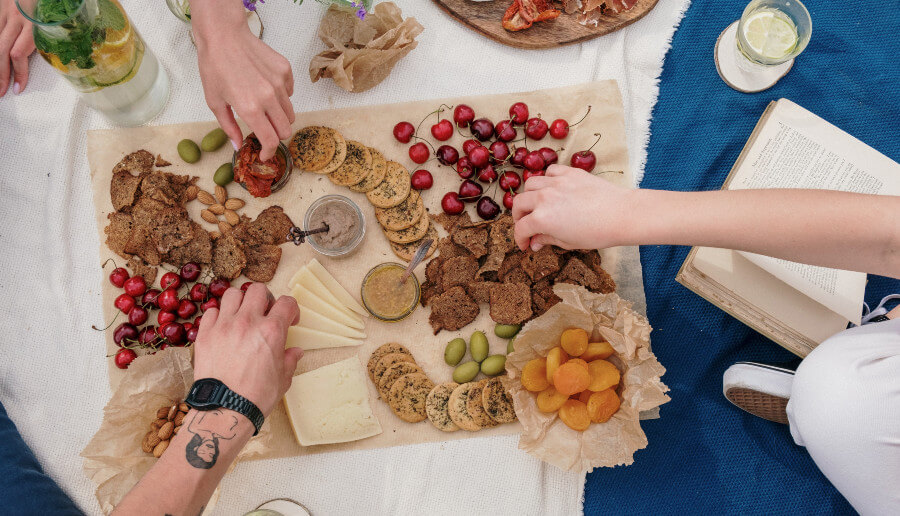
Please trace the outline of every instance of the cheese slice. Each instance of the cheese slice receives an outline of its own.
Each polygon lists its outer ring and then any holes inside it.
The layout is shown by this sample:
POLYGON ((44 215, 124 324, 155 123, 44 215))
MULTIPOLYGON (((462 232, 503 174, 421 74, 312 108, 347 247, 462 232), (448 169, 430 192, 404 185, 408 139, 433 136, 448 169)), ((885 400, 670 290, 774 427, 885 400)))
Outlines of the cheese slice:
POLYGON ((370 406, 363 367, 357 358, 353 357, 294 377, 290 389, 285 393, 284 404, 296 438, 300 445, 307 446, 355 441, 383 433, 382 429, 370 406))
POLYGON ((361 345, 363 341, 359 339, 355 339, 311 329, 297 326, 291 326, 288 330, 285 348, 299 347, 305 350, 321 349, 361 345))
POLYGON ((296 286, 302 286, 321 299, 349 315, 358 317, 354 312, 347 307, 331 293, 328 289, 305 265, 295 276, 299 279, 296 286))
POLYGON ((298 285, 293 288, 292 295, 297 301, 300 307, 314 311, 334 321, 350 327, 362 330, 364 326, 362 319, 354 313, 349 313, 342 311, 323 301, 303 286, 298 285))
POLYGON ((353 311, 365 317, 370 315, 361 304, 355 300, 351 294, 333 277, 317 259, 313 258, 307 265, 308 269, 328 288, 331 293, 347 307, 353 311))
POLYGON ((299 326, 302 327, 351 338, 362 339, 366 339, 366 334, 359 330, 334 321, 312 310, 301 310, 300 315, 299 326))

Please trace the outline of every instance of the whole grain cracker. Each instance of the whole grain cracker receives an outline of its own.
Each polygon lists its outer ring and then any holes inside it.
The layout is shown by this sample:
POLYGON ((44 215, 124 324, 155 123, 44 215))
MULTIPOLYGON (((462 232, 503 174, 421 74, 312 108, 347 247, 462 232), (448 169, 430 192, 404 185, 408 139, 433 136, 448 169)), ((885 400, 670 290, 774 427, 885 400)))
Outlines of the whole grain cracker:
POLYGON ((334 131, 330 128, 318 126, 310 126, 300 129, 295 133, 288 146, 294 166, 303 171, 312 172, 321 170, 334 159, 337 148, 336 142, 333 135, 334 131))
POLYGON ((459 430, 459 426, 451 419, 448 411, 450 394, 460 385, 454 382, 447 382, 435 386, 428 395, 426 399, 426 413, 431 423, 438 429, 445 432, 453 432, 459 430))
POLYGON ((482 428, 467 411, 467 404, 469 397, 471 391, 476 384, 469 382, 460 385, 453 390, 448 400, 448 414, 453 422, 460 428, 470 431, 477 431, 482 428))
POLYGON ((410 188, 410 176, 408 170, 400 164, 390 160, 387 164, 387 171, 384 180, 372 190, 365 194, 372 205, 381 208, 389 208, 397 205, 404 201, 409 194, 410 188))
POLYGON ((345 158, 343 162, 336 170, 329 174, 329 179, 334 183, 341 186, 350 186, 358 183, 370 173, 372 166, 372 158, 368 148, 364 145, 356 141, 348 140, 346 143, 347 149, 345 158))

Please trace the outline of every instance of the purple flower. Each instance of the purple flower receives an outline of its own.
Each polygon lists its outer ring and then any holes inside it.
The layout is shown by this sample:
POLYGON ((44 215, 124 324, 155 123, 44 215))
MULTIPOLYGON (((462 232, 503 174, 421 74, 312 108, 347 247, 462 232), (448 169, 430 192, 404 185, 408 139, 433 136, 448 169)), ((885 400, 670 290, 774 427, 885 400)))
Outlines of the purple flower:
POLYGON ((262 3, 264 3, 264 0, 243 0, 243 4, 247 10, 252 11, 256 11, 256 4, 257 2, 262 3))
POLYGON ((357 8, 356 15, 360 20, 364 20, 366 15, 367 15, 367 12, 362 2, 356 3, 358 2, 352 2, 352 6, 357 8))

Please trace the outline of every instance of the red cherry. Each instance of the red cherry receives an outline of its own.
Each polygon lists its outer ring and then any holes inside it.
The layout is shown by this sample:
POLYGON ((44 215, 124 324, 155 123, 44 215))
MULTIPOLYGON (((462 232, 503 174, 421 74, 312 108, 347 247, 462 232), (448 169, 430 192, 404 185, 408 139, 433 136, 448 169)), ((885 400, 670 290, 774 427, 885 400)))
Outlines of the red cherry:
POLYGON ((110 273, 109 278, 110 282, 115 286, 119 288, 122 288, 125 282, 129 279, 130 275, 126 269, 122 267, 117 267, 110 273))
POLYGON ((161 277, 160 284, 162 289, 166 289, 171 286, 174 289, 178 289, 181 284, 181 279, 179 275, 173 272, 167 272, 161 277))
POLYGON ((114 361, 116 366, 121 369, 127 369, 132 362, 136 359, 137 355, 135 351, 131 349, 121 349, 115 354, 114 361))
POLYGON ((196 304, 191 301, 186 299, 182 299, 179 303, 177 309, 177 314, 180 319, 188 319, 196 314, 198 309, 196 304))
POLYGON ((499 206, 492 198, 485 196, 478 200, 476 211, 479 216, 484 220, 491 220, 497 217, 501 211, 499 206))
POLYGON ((524 147, 518 147, 514 149, 510 162, 514 166, 520 168, 524 168, 524 158, 528 155, 529 151, 524 147))
POLYGON ((436 139, 440 141, 445 141, 451 138, 453 134, 453 126, 449 120, 444 119, 433 125, 431 129, 432 136, 436 139))
POLYGON ((205 301, 208 295, 208 288, 206 284, 200 283, 195 283, 191 288, 189 292, 188 296, 192 301, 201 302, 205 301))
POLYGON ((116 298, 114 302, 114 306, 119 309, 122 313, 127 314, 133 309, 136 305, 135 299, 127 294, 123 293, 116 298))
POLYGON ((496 164, 506 161, 510 154, 510 151, 508 146, 505 142, 501 141, 494 141, 489 147, 492 162, 496 164))
POLYGON ((526 155, 523 163, 526 169, 533 170, 540 170, 544 168, 545 162, 540 152, 536 151, 531 151, 526 155))
POLYGON ((143 325, 147 321, 149 314, 148 310, 140 305, 135 305, 132 309, 128 314, 128 322, 135 326, 139 326, 143 325))
POLYGON ((552 137, 556 139, 563 139, 567 137, 569 132, 569 125, 567 121, 563 119, 556 119, 551 123, 549 128, 549 132, 552 137))
POLYGON ((194 281, 199 277, 201 270, 200 265, 194 262, 188 262, 183 265, 180 270, 180 276, 182 280, 186 282, 190 282, 194 281))
POLYGON ((469 179, 462 182, 459 189, 459 199, 465 202, 475 202, 483 195, 483 188, 477 183, 469 179))
POLYGON ((192 322, 186 322, 182 323, 183 328, 184 327, 186 331, 191 329, 194 326, 192 322))
POLYGON ((172 287, 164 289, 157 299, 157 302, 161 310, 168 311, 174 311, 178 308, 179 302, 179 298, 176 290, 172 287))
POLYGON ((393 129, 393 135, 399 142, 404 143, 408 143, 411 139, 415 132, 415 127, 411 123, 403 121, 396 124, 393 129))
POLYGON ((456 170, 459 176, 463 179, 469 179, 474 176, 475 170, 471 164, 469 157, 463 156, 457 161, 456 166, 456 170))
POLYGON ((490 155, 488 149, 482 146, 480 146, 472 149, 468 156, 470 162, 473 166, 477 168, 481 168, 485 166, 489 163, 490 155))
POLYGON ((441 145, 436 151, 436 155, 439 162, 445 165, 453 165, 458 161, 459 157, 459 152, 453 147, 449 145, 441 145))
POLYGON ((186 331, 186 335, 185 337, 188 342, 195 342, 199 331, 197 327, 191 327, 186 331))
POLYGON ((248 288, 252 285, 253 282, 247 281, 248 282, 244 282, 240 287, 240 289, 242 292, 246 292, 248 288))
POLYGON ((505 192, 502 200, 504 207, 508 210, 513 210, 513 200, 516 194, 512 192, 508 191, 505 192))
POLYGON ((577 152, 571 156, 570 163, 572 167, 579 168, 589 172, 593 170, 596 164, 596 156, 591 150, 577 152))
POLYGON ((464 153, 467 155, 471 152, 472 149, 476 147, 481 146, 481 143, 473 139, 468 139, 463 142, 462 148, 464 153))
POLYGON ((214 308, 219 308, 219 302, 218 298, 212 298, 200 304, 200 309, 204 312, 214 308))
POLYGON ((129 323, 122 323, 114 330, 113 335, 114 342, 118 345, 121 346, 128 344, 128 341, 137 339, 139 335, 137 328, 133 325, 129 323))
POLYGON ((544 160, 546 166, 557 163, 559 158, 556 151, 548 147, 542 147, 536 152, 539 152, 544 160))
POLYGON ((161 326, 167 323, 175 321, 177 319, 177 315, 171 311, 164 311, 162 310, 158 312, 157 319, 157 323, 161 326))
POLYGON ((152 326, 147 326, 142 329, 139 334, 138 339, 139 343, 144 346, 148 346, 153 344, 156 340, 158 336, 156 331, 156 327, 152 326))
POLYGON ((161 291, 157 289, 148 289, 143 295, 141 299, 141 304, 147 306, 154 307, 158 308, 157 299, 161 291))
POLYGON ((412 188, 420 191, 430 189, 433 185, 433 177, 431 173, 424 169, 419 169, 412 174, 410 179, 412 188))
POLYGON ((475 120, 471 123, 470 128, 472 135, 481 141, 485 141, 491 138, 494 133, 494 124, 489 120, 485 118, 482 118, 475 120))
POLYGON ((183 326, 176 322, 170 322, 160 327, 162 337, 171 345, 179 345, 184 342, 185 334, 185 330, 183 326))
POLYGON ((534 140, 540 140, 548 133, 548 124, 542 119, 534 117, 534 118, 527 119, 525 131, 527 137, 534 140))
POLYGON ((466 104, 459 104, 454 110, 453 118, 458 127, 462 128, 467 127, 470 122, 474 120, 475 114, 474 110, 466 104))
POLYGON ((448 192, 442 197, 441 204, 442 210, 449 215, 457 215, 463 212, 465 208, 463 202, 459 199, 459 195, 455 192, 448 192))
POLYGON ((195 318, 193 322, 194 327, 200 328, 200 322, 202 318, 202 315, 200 315, 195 318))
POLYGON ((146 282, 142 276, 133 276, 124 282, 123 286, 126 293, 133 297, 138 297, 145 293, 147 288, 146 282))
POLYGON ((546 171, 542 170, 534 170, 526 169, 523 173, 523 182, 527 182, 528 179, 535 176, 544 176, 546 171))
POLYGON ((421 164, 428 160, 430 153, 429 149, 426 144, 422 142, 418 142, 410 147, 408 151, 409 156, 411 160, 418 164, 421 164))
POLYGON ((209 292, 214 296, 220 299, 231 285, 229 281, 223 278, 215 278, 209 285, 209 292))
POLYGON ((512 191, 516 191, 521 185, 522 181, 520 177, 516 172, 507 170, 500 175, 499 181, 499 185, 501 189, 507 192, 512 191))
POLYGON ((517 131, 509 120, 502 120, 497 123, 495 129, 495 133, 500 141, 508 142, 515 139, 517 135, 517 131))
POLYGON ((484 183, 491 183, 497 179, 498 175, 493 166, 489 164, 482 168, 478 170, 478 180, 484 183))
POLYGON ((529 115, 529 111, 528 107, 525 103, 521 102, 515 102, 509 109, 509 116, 512 123, 519 125, 526 123, 529 115))
POLYGON ((166 342, 163 342, 160 346, 159 344, 158 350, 164 350, 168 348, 169 346, 170 345, 166 342))

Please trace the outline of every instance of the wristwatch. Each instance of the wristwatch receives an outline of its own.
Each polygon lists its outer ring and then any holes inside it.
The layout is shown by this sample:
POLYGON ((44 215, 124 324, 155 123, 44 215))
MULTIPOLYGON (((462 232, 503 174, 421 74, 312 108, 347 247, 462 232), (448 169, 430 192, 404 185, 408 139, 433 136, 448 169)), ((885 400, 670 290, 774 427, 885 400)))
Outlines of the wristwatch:
POLYGON ((881 322, 882 322, 890 320, 886 315, 879 315, 875 317, 874 317, 868 321, 868 323, 881 322))
POLYGON ((257 435, 264 421, 264 416, 255 404, 230 389, 222 382, 213 378, 204 378, 194 382, 184 402, 195 409, 202 411, 214 410, 220 407, 237 412, 247 417, 255 427, 254 436, 257 435))

